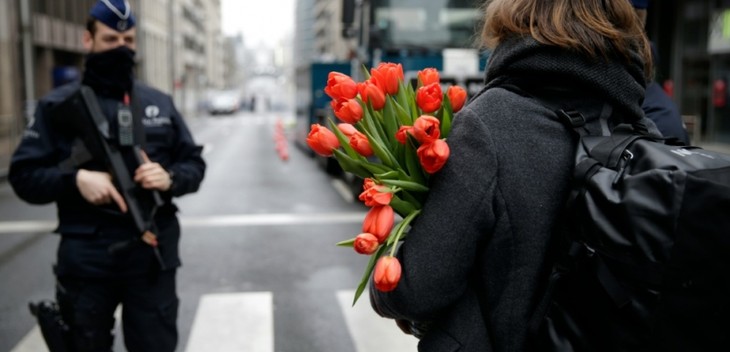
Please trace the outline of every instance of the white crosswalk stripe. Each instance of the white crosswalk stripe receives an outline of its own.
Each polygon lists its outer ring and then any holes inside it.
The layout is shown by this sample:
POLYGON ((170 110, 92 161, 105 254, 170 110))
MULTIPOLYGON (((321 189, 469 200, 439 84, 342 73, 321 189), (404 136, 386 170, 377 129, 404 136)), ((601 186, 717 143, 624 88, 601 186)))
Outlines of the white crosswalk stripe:
POLYGON ((210 294, 202 296, 187 344, 186 352, 204 352, 208 351, 229 352, 245 351, 274 352, 273 329, 273 298, 270 292, 210 294))
MULTIPOLYGON (((231 351, 274 352, 274 319, 273 292, 239 292, 239 293, 205 294, 200 299, 185 352, 200 352, 207 351, 226 352, 231 351)), ((336 291, 338 303, 357 352, 399 352, 416 351, 417 340, 411 336, 405 335, 396 327, 393 321, 379 317, 371 308, 365 295, 355 306, 351 306, 354 290, 336 291)), ((48 351, 43 340, 40 330, 36 325, 10 352, 39 352, 48 351)), ((121 321, 119 308, 115 314, 117 322, 121 321)))

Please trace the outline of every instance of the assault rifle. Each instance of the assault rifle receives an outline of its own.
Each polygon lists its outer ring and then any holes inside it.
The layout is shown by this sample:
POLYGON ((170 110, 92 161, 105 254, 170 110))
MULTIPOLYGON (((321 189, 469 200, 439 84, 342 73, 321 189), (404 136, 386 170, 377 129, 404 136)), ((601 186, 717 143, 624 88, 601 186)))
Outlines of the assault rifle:
MULTIPOLYGON (((156 243, 151 232, 155 213, 158 207, 162 205, 162 200, 158 191, 144 189, 132 179, 132 173, 126 164, 120 148, 108 142, 111 141, 110 126, 99 105, 96 95, 89 87, 81 85, 79 89, 63 102, 51 108, 49 113, 54 125, 68 135, 78 137, 74 145, 71 157, 61 164, 61 168, 77 167, 88 160, 104 160, 111 175, 117 189, 124 199, 135 226, 144 241, 156 248, 156 243)), ((144 142, 144 132, 140 122, 133 119, 132 110, 120 110, 118 118, 119 126, 119 144, 132 148, 137 165, 142 163, 142 150, 140 145, 144 142)), ((126 248, 129 244, 113 246, 110 251, 117 251, 126 248)))

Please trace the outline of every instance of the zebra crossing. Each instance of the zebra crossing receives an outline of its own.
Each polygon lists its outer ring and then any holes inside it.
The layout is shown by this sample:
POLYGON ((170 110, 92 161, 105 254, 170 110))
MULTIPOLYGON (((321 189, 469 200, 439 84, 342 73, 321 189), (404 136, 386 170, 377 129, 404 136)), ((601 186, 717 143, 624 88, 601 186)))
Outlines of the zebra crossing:
MULTIPOLYGON (((274 329, 274 308, 272 292, 207 293, 200 298, 190 334, 184 352, 205 352, 209 351, 224 352, 275 352, 274 329)), ((354 292, 350 290, 336 291, 338 304, 357 352, 395 352, 416 351, 417 340, 411 336, 405 335, 396 327, 393 321, 379 317, 370 307, 366 299, 352 307, 351 302, 354 292)), ((36 325, 10 352, 38 352, 47 351, 39 329, 36 325)), ((120 317, 118 309, 116 316, 118 322, 120 317)))

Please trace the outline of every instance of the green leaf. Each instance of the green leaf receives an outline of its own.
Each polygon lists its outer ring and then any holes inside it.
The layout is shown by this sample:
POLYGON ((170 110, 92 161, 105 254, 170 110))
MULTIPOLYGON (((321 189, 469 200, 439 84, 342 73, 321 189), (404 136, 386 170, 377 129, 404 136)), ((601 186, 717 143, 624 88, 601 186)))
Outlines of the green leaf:
POLYGON ((401 175, 401 173, 395 170, 394 170, 389 171, 384 173, 374 174, 375 177, 380 180, 389 179, 398 179, 401 175))
POLYGON ((405 190, 419 192, 428 192, 429 188, 421 184, 414 182, 398 180, 382 179, 381 181, 385 184, 399 187, 405 190))
POLYGON ((353 307, 363 292, 369 280, 371 274, 378 258, 380 257, 386 248, 385 246, 381 246, 374 254, 372 254, 359 285, 356 290, 353 302, 353 307))
POLYGON ((418 209, 411 203, 407 202, 403 200, 398 196, 394 195, 389 204, 394 210, 396 212, 402 217, 404 217, 418 209))
POLYGON ((372 177, 372 173, 368 169, 364 167, 362 161, 352 159, 346 154, 339 150, 334 150, 333 154, 342 169, 347 172, 354 174, 362 178, 372 177))
POLYGON ((395 110, 395 105, 397 105, 396 101, 390 96, 386 96, 386 103, 383 112, 383 119, 384 131, 387 137, 388 143, 392 146, 398 143, 395 137, 395 135, 399 128, 395 110))
POLYGON ((352 247, 354 245, 355 239, 356 238, 352 238, 352 239, 341 241, 336 244, 336 246, 348 247, 352 247))
POLYGON ((440 126, 441 138, 447 138, 450 132, 452 125, 452 120, 453 116, 452 107, 448 96, 445 92, 442 105, 442 113, 440 126))
POLYGON ((418 107, 416 101, 416 94, 412 86, 413 85, 408 84, 407 86, 408 94, 414 98, 408 100, 408 106, 410 107, 411 113, 412 121, 415 121, 420 115, 418 107))
POLYGON ((382 164, 369 162, 364 162, 363 161, 362 166, 372 173, 373 175, 378 174, 386 173, 394 170, 382 164))
POLYGON ((364 80, 369 80, 371 76, 370 77, 370 73, 367 67, 363 64, 361 69, 362 69, 364 80))
POLYGON ((406 144, 406 149, 405 154, 406 170, 411 180, 420 184, 426 184, 426 177, 422 170, 417 154, 417 149, 416 144, 417 142, 413 136, 408 135, 408 140, 406 144))
MULTIPOLYGON (((401 126, 412 126, 415 119, 409 115, 408 111, 407 111, 399 104, 395 104, 395 106, 396 116, 397 116, 401 126)), ((407 106, 409 105, 404 105, 407 106)))

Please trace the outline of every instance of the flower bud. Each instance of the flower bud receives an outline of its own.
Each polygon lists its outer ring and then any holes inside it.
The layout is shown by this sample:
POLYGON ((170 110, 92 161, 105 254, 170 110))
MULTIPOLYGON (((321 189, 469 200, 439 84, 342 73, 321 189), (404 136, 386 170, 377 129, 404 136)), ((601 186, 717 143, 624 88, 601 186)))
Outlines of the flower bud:
POLYGON ((419 108, 425 113, 431 113, 436 111, 440 108, 443 99, 443 95, 441 87, 439 83, 433 83, 423 86, 418 89, 416 95, 416 101, 419 108))
POLYGON ((379 245, 377 238, 373 235, 369 233, 362 233, 357 235, 353 244, 353 247, 356 252, 360 254, 370 255, 376 251, 379 245))
POLYGON ((363 110, 359 102, 355 99, 349 99, 347 100, 332 100, 330 104, 336 117, 346 123, 353 124, 357 123, 363 116, 363 110))
POLYGON ((347 137, 349 138, 353 134, 358 132, 356 128, 351 124, 347 123, 339 123, 337 126, 340 131, 347 137))
POLYGON ((401 64, 387 63, 381 63, 375 68, 371 69, 371 78, 374 82, 384 93, 393 95, 398 93, 400 81, 404 79, 403 69, 401 64))
POLYGON ((436 139, 430 143, 424 144, 418 148, 417 153, 420 163, 425 171, 430 174, 432 174, 440 170, 446 162, 450 154, 450 150, 447 143, 441 139, 436 139))
POLYGON ((440 137, 440 121, 435 117, 426 115, 422 115, 415 120, 413 127, 413 135, 419 143, 424 144, 432 142, 440 137))
POLYGON ((310 132, 306 140, 306 142, 310 148, 318 154, 325 157, 332 156, 333 150, 340 147, 339 141, 333 132, 321 125, 317 124, 312 124, 311 127, 310 132))
POLYGON ((375 266, 373 276, 373 280, 376 288, 383 292, 388 292, 394 290, 397 286, 402 274, 402 268, 397 258, 390 256, 384 256, 379 258, 375 266))
POLYGON ((370 209, 363 222, 362 232, 370 233, 377 237, 379 243, 383 243, 389 235, 393 227, 395 217, 394 216, 394 211, 392 207, 388 205, 382 206, 375 206, 370 209))
POLYGON ((440 83, 439 71, 434 68, 426 68, 421 70, 417 73, 419 79, 424 87, 425 86, 435 83, 440 83))
POLYGON ((465 90, 459 86, 450 86, 447 90, 447 95, 451 104, 453 113, 457 112, 461 110, 466 102, 467 94, 465 90))
POLYGON ((393 193, 391 192, 389 187, 378 185, 365 189, 358 197, 366 206, 372 207, 375 206, 389 205, 389 204, 393 197, 393 193))
POLYGON ((366 104, 369 102, 374 110, 380 110, 384 108, 385 102, 385 95, 383 91, 375 84, 371 81, 368 80, 357 85, 358 90, 360 94, 361 98, 366 104))
POLYGON ((407 135, 412 132, 412 126, 408 126, 404 125, 405 126, 400 126, 399 130, 396 133, 395 137, 398 142, 404 145, 406 144, 408 138, 407 135))
POLYGON ((366 136, 362 132, 357 132, 350 136, 349 142, 351 147, 359 154, 366 157, 369 157, 373 155, 373 151, 366 136))
POLYGON ((357 94, 357 85, 351 77, 335 71, 329 73, 328 78, 327 85, 324 90, 326 94, 335 100, 346 100, 354 98, 357 94))

